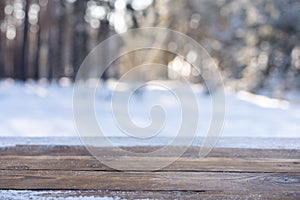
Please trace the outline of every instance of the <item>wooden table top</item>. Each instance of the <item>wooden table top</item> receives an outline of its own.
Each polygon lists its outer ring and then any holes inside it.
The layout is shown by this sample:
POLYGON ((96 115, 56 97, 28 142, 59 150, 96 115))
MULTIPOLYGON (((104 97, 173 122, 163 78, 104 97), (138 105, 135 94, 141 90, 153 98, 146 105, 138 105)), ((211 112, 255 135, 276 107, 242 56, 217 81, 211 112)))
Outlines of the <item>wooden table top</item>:
MULTIPOLYGON (((106 166, 95 158, 82 146, 72 145, 18 145, 0 148, 0 186, 3 196, 8 189, 20 194, 19 190, 28 190, 39 197, 80 197, 115 197, 129 199, 200 199, 204 198, 213 199, 243 199, 247 198, 254 199, 300 199, 300 149, 268 149, 246 148, 214 148, 206 158, 198 158, 197 153, 199 149, 195 147, 190 147, 183 156, 170 165, 160 170, 152 172, 140 170, 136 171, 118 171, 106 166), (44 191, 39 193, 34 192, 44 191)), ((162 159, 169 159, 172 155, 172 151, 167 157, 123 157, 121 162, 140 162, 144 160, 158 162, 162 159)), ((140 146, 136 147, 124 147, 129 151, 142 152, 151 151, 159 147, 140 146)), ((113 156, 110 147, 99 147, 99 150, 113 156)))

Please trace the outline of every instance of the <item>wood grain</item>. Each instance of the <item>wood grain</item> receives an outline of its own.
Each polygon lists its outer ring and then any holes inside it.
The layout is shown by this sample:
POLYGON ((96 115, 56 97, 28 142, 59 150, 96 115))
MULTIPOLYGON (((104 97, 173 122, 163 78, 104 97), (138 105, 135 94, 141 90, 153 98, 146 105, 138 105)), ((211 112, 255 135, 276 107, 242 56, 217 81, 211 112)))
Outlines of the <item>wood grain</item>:
MULTIPOLYGON (((170 171, 211 172, 295 172, 300 173, 300 159, 279 159, 273 158, 269 159, 261 158, 218 158, 214 157, 200 158, 190 158, 184 157, 176 160, 175 162, 159 171, 170 171)), ((56 170, 89 171, 116 171, 103 164, 92 156, 0 156, 0 170, 56 170)), ((152 162, 158 163, 162 160, 167 160, 171 158, 159 158, 153 157, 149 158, 137 157, 125 157, 121 159, 120 158, 118 163, 119 169, 130 164, 152 162)))
MULTIPOLYGON (((91 155, 88 151, 84 146, 66 146, 62 145, 56 146, 48 145, 50 146, 36 145, 16 145, 18 146, 4 147, 0 147, 0 155, 9 155, 32 156, 42 155, 63 156, 72 156, 70 155, 78 156, 91 155)), ((249 158, 273 158, 296 159, 300 159, 300 150, 288 149, 255 149, 233 148, 215 148, 209 153, 208 157, 214 157, 249 158)), ((137 152, 150 152, 161 147, 145 147, 142 146, 138 147, 122 147, 128 151, 137 152)), ((196 157, 200 149, 196 147, 190 147, 181 157, 196 157)), ((99 150, 108 155, 112 155, 112 150, 108 147, 99 147, 99 150)), ((171 150, 168 156, 172 156, 172 152, 171 150)), ((174 147, 175 150, 178 147, 174 147)))
POLYGON ((281 191, 286 192, 299 190, 300 186, 300 173, 223 173, 201 172, 113 172, 91 171, 64 171, 36 170, 32 171, 24 170, 0 170, 0 187, 3 189, 88 189, 111 190, 128 190, 141 191, 145 190, 156 191, 171 191, 175 190, 186 191, 221 191, 225 190, 238 191, 281 191))
MULTIPOLYGON (((51 193, 50 190, 61 191, 73 191, 73 196, 115 196, 128 199, 144 198, 165 199, 195 199, 204 198, 211 199, 300 199, 300 150, 242 149, 219 148, 215 149, 205 158, 197 158, 198 148, 189 148, 183 156, 170 165, 158 171, 153 172, 139 171, 129 171, 119 172, 104 165, 96 159, 82 146, 26 146, 20 146, 0 148, 0 188, 18 190, 22 189, 31 190, 46 191, 42 195, 50 197, 68 197, 71 193, 51 193)), ((121 164, 149 161, 158 162, 169 159, 175 156, 171 153, 164 157, 143 156, 127 157, 121 157, 121 164)), ((127 151, 144 152, 153 151, 156 147, 126 147, 127 151)), ((109 156, 114 156, 110 148, 100 148, 98 149, 109 156)))

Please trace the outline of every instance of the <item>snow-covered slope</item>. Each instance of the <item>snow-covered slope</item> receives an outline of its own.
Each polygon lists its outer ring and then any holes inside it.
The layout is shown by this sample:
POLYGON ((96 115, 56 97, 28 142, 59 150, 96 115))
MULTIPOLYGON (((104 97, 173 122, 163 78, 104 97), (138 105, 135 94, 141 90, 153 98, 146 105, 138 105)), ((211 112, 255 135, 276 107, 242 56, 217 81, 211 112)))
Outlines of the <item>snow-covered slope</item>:
MULTIPOLYGON (((0 137, 43 137, 78 136, 73 120, 72 101, 73 85, 67 85, 27 83, 23 84, 17 82, 7 81, 0 81, 0 137)), ((261 96, 254 95, 244 92, 235 93, 231 92, 226 92, 226 115, 222 137, 300 137, 300 106, 286 101, 281 101, 261 96)), ((162 132, 162 136, 173 136, 180 125, 180 107, 174 100, 174 96, 168 91, 155 88, 144 88, 141 92, 134 96, 132 101, 129 105, 129 111, 134 122, 139 125, 144 126, 149 122, 149 113, 152 105, 162 105, 166 112, 166 131, 162 132)), ((110 102, 112 90, 109 84, 102 84, 99 87, 95 96, 96 100, 96 113, 100 126, 105 130, 105 134, 110 137, 116 136, 120 137, 122 134, 114 124, 112 119, 109 117, 111 112, 110 102)), ((199 105, 200 117, 199 119, 201 131, 202 126, 209 126, 211 114, 211 101, 210 97, 200 90, 195 90, 199 105)))

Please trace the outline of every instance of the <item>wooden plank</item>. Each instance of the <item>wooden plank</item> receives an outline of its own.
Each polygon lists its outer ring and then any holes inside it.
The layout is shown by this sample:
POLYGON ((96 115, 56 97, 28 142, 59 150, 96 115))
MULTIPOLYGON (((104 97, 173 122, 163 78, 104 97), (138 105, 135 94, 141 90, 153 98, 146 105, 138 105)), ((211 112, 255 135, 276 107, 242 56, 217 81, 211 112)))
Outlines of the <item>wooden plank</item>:
MULTIPOLYGON (((300 173, 300 159, 282 159, 273 158, 269 159, 261 158, 225 158, 209 157, 200 159, 184 157, 180 158, 170 165, 159 171, 189 171, 224 172, 296 172, 300 173)), ((51 170, 94 171, 116 171, 106 166, 92 156, 16 156, 0 156, 0 170, 51 170)), ((171 158, 157 158, 153 157, 149 158, 139 157, 125 157, 120 160, 119 169, 123 165, 127 165, 131 163, 145 163, 150 161, 158 163, 162 160, 164 161, 171 158)))
MULTIPOLYGON (((84 146, 66 146, 62 145, 58 146, 28 145, 16 145, 18 146, 2 147, 0 149, 0 155, 8 155, 31 156, 45 155, 58 156, 89 156, 91 155, 84 146)), ((232 148, 215 148, 209 153, 208 157, 217 157, 240 158, 273 158, 296 159, 300 159, 300 149, 254 149, 232 148)), ((128 151, 137 152, 150 152, 162 147, 150 147, 148 146, 144 147, 122 147, 128 151)), ((195 147, 190 147, 183 155, 183 157, 197 157, 200 148, 195 147)), ((99 147, 99 151, 103 152, 105 154, 113 156, 111 149, 108 147, 99 147)), ((171 150, 168 156, 172 156, 172 152, 171 150)), ((178 148, 177 146, 173 148, 178 148)))
MULTIPOLYGON (((198 148, 193 147, 188 149, 184 155, 169 166, 155 172, 120 172, 109 168, 98 161, 82 146, 17 146, 0 148, 0 189, 31 190, 43 191, 40 197, 62 198, 71 197, 102 197, 106 196, 130 199, 152 198, 157 199, 200 199, 204 198, 223 199, 300 199, 300 150, 240 149, 216 148, 204 159, 197 158, 198 148), (62 191, 61 193, 53 192, 49 190, 62 191)), ((140 156, 120 158, 123 163, 131 163, 147 161, 159 162, 172 158, 173 155, 171 151, 166 157, 144 157, 140 156)), ((126 147, 126 150, 137 152, 145 152, 152 151, 160 147, 126 147)), ((109 156, 114 156, 110 148, 103 147, 98 149, 109 156)), ((0 192, 0 199, 5 197, 5 193, 0 192)))
POLYGON ((189 199, 193 200, 206 199, 258 199, 289 199, 287 200, 299 199, 299 192, 287 192, 273 191, 272 193, 268 192, 260 192, 252 191, 251 193, 242 191, 235 192, 231 191, 168 191, 123 191, 101 190, 35 190, 0 190, 0 199, 10 199, 7 197, 17 197, 20 199, 69 199, 67 198, 76 199, 97 199, 101 198, 126 199, 189 199))
POLYGON ((49 171, 45 170, 41 171, 15 170, 0 170, 0 188, 5 189, 91 189, 108 190, 155 191, 216 191, 231 191, 235 192, 242 191, 268 191, 271 193, 275 191, 288 192, 295 192, 299 191, 300 185, 300 173, 222 173, 200 172, 137 172, 133 173, 125 172, 80 171, 49 171))

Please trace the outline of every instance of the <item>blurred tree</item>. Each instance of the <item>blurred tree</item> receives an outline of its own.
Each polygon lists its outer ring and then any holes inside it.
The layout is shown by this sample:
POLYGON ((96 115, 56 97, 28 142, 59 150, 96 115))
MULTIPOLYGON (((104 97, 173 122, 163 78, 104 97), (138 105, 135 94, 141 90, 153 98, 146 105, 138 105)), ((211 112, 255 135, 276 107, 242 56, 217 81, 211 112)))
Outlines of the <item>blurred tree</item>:
POLYGON ((293 68, 291 64, 292 54, 293 49, 297 49, 300 39, 300 2, 296 0, 289 0, 285 1, 277 0, 266 0, 262 1, 258 0, 251 1, 233 0, 220 0, 216 1, 202 0, 198 1, 194 0, 188 0, 190 11, 190 27, 188 33, 205 47, 219 65, 224 77, 226 85, 239 89, 243 89, 256 92, 262 88, 267 89, 277 97, 281 97, 280 93, 288 89, 299 88, 299 69, 293 68))
POLYGON ((72 63, 73 67, 73 73, 76 74, 82 62, 88 53, 87 48, 88 33, 87 32, 86 23, 84 19, 87 7, 87 5, 85 1, 76 1, 74 4, 74 11, 75 15, 72 16, 76 19, 73 19, 75 24, 73 36, 73 47, 72 47, 74 51, 73 54, 73 59, 72 63))
POLYGON ((5 39, 4 32, 4 16, 5 18, 4 9, 5 5, 4 1, 0 1, 0 77, 5 77, 4 62, 4 47, 3 49, 4 45, 3 44, 5 39))
POLYGON ((19 75, 21 80, 25 81, 27 77, 26 71, 28 63, 27 61, 28 61, 27 57, 28 57, 28 22, 28 15, 29 11, 30 1, 27 1, 23 4, 25 4, 24 13, 23 30, 23 39, 21 47, 21 61, 20 65, 19 65, 21 69, 20 70, 20 75, 19 75))
MULTIPOLYGON (((251 1, 237 0, 189 0, 185 1, 177 0, 104 0, 6 0, 0 2, 0 76, 16 78, 23 80, 27 78, 57 80, 64 77, 74 78, 81 63, 88 53, 99 43, 115 33, 122 33, 131 28, 148 27, 165 27, 187 34, 200 43, 208 52, 219 66, 225 81, 226 86, 256 92, 262 89, 269 89, 274 96, 280 97, 285 90, 300 88, 300 14, 300 2, 296 0, 255 0, 251 1)), ((155 70, 145 73, 146 78, 179 78, 170 72, 174 66, 182 76, 196 82, 202 82, 201 77, 186 60, 181 60, 173 53, 152 50, 148 51, 142 51, 132 52, 116 61, 105 73, 103 78, 120 76, 135 66, 145 63, 157 62, 169 66, 160 70, 155 70)), ((176 38, 154 38, 154 42, 160 43, 170 51, 180 47, 184 51, 185 57, 193 57, 193 50, 189 44, 179 47, 176 38)), ((124 48, 128 47, 136 42, 136 38, 127 38, 124 42, 124 48)), ((109 43, 106 53, 117 51, 119 47, 109 43)))

